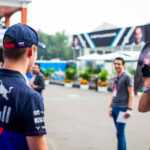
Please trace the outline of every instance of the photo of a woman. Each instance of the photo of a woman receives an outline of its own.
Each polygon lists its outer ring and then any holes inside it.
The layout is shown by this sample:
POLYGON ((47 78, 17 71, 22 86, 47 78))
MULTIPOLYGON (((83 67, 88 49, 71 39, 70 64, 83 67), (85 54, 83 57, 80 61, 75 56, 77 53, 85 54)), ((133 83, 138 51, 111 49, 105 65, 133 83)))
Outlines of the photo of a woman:
POLYGON ((73 44, 72 45, 73 49, 78 50, 82 48, 81 42, 80 41, 77 35, 74 35, 73 38, 73 44))

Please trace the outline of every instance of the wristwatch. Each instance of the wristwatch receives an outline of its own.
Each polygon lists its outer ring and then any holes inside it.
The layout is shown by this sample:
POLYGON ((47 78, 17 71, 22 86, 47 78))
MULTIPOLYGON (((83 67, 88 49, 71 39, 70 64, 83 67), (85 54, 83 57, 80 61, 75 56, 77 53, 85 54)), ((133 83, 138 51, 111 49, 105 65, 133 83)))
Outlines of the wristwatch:
POLYGON ((129 108, 126 109, 132 111, 132 108, 127 107, 129 108))

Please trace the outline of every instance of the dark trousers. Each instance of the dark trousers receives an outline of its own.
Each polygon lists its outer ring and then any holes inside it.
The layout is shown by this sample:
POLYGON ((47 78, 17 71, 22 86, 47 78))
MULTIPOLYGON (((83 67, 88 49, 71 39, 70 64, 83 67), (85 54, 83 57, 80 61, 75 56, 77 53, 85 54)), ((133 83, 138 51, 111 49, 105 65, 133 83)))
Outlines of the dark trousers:
POLYGON ((118 116, 120 111, 125 112, 126 112, 127 108, 124 108, 112 107, 112 115, 115 125, 117 132, 117 139, 118 143, 117 146, 117 150, 126 150, 126 141, 125 132, 125 128, 126 124, 124 123, 120 123, 116 122, 118 116))

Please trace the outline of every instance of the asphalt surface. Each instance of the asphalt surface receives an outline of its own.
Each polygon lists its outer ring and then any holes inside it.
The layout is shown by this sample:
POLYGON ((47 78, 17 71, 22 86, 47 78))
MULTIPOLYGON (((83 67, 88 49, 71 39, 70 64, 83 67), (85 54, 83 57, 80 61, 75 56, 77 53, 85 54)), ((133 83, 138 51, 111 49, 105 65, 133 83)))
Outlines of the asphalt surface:
MULTIPOLYGON (((45 106, 45 110, 47 133, 46 137, 48 145, 49 150, 116 150, 117 141, 116 140, 116 131, 113 123, 113 119, 108 117, 108 107, 112 94, 111 92, 106 93, 98 92, 91 90, 81 90, 78 88, 66 88, 62 86, 56 85, 47 85, 43 93, 44 100, 45 106)), ((149 150, 150 144, 150 113, 139 113, 137 110, 139 96, 135 96, 134 101, 133 114, 133 118, 129 124, 128 123, 126 128, 127 150, 149 150)))

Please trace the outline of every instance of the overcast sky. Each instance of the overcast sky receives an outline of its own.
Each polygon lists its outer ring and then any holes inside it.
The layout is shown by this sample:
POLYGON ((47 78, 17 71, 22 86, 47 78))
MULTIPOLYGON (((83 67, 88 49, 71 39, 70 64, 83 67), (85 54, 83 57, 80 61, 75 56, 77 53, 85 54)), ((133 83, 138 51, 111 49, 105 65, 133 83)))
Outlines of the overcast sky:
MULTIPOLYGON (((66 33, 70 35, 74 34, 85 33, 90 32, 99 26, 104 22, 107 22, 114 25, 118 27, 129 26, 142 25, 150 22, 150 0, 33 0, 28 6, 28 25, 29 25, 36 29, 39 29, 44 32, 50 34, 54 34, 57 32, 66 31, 66 33)), ((12 16, 11 20, 11 24, 15 23, 20 22, 20 13, 18 12, 12 16)))

